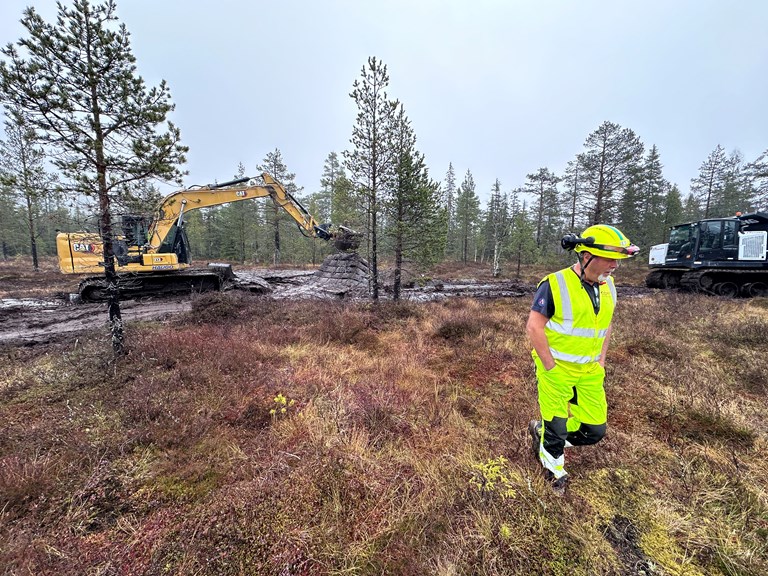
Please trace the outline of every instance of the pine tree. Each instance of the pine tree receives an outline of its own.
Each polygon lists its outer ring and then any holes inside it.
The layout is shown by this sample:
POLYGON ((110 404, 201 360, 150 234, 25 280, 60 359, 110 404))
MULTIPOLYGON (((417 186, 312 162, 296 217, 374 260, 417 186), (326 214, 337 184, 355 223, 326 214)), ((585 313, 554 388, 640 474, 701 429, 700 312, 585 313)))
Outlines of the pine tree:
POLYGON ((642 162, 643 144, 632 130, 606 121, 595 131, 589 135, 584 145, 585 151, 577 157, 580 164, 580 171, 584 176, 584 189, 590 202, 589 211, 589 224, 606 223, 614 220, 620 194, 626 186, 635 166, 642 162))
POLYGON ((581 160, 577 159, 568 162, 563 178, 561 180, 565 185, 565 191, 562 197, 562 207, 561 212, 563 216, 565 227, 570 231, 574 231, 580 228, 584 228, 585 219, 583 215, 585 211, 584 208, 584 200, 585 196, 584 189, 585 181, 584 176, 581 172, 581 160))
POLYGON ((139 180, 130 183, 115 192, 113 203, 116 209, 125 214, 143 214, 148 215, 152 213, 159 204, 162 199, 162 195, 156 186, 147 180, 139 180))
POLYGON ((53 194, 54 177, 45 171, 45 153, 38 143, 34 129, 26 122, 22 113, 17 110, 6 113, 5 125, 6 141, 0 141, 0 176, 22 205, 28 241, 34 270, 39 270, 38 238, 40 234, 39 222, 44 216, 43 201, 46 196, 53 194))
POLYGON ((614 222, 620 227, 623 232, 637 244, 643 244, 639 237, 643 229, 642 217, 643 193, 644 184, 642 167, 638 165, 631 168, 629 176, 619 200, 614 222))
POLYGON ((684 222, 690 222, 700 220, 703 216, 698 199, 691 193, 687 195, 683 204, 683 209, 682 214, 684 222))
POLYGON ((101 237, 104 245, 105 273, 109 295, 109 316, 114 352, 120 354, 123 350, 123 333, 119 302, 118 283, 114 259, 111 204, 114 192, 131 182, 149 178, 158 178, 181 181, 182 173, 177 166, 185 162, 186 147, 180 145, 180 132, 166 117, 173 109, 168 88, 163 80, 157 88, 147 89, 143 80, 136 72, 135 59, 131 51, 128 33, 124 25, 117 25, 115 0, 108 0, 103 4, 93 5, 87 0, 75 0, 70 10, 59 2, 57 23, 48 24, 31 8, 27 8, 21 21, 29 36, 1 50, 7 61, 0 63, 0 96, 5 104, 18 108, 47 145, 56 151, 50 160, 69 181, 73 191, 98 198, 101 237))
POLYGON ((386 92, 389 82, 387 67, 374 57, 370 57, 361 72, 362 78, 353 82, 353 90, 350 96, 356 103, 358 112, 351 140, 353 150, 344 152, 345 164, 361 200, 366 216, 371 284, 371 295, 374 300, 379 299, 378 242, 378 234, 381 198, 392 182, 396 161, 392 143, 392 132, 397 112, 398 102, 389 100, 386 92))
POLYGON ((535 226, 530 217, 525 201, 520 202, 520 195, 525 193, 521 187, 513 191, 510 201, 511 223, 510 233, 506 245, 511 259, 516 265, 516 277, 520 277, 522 265, 533 262, 538 251, 535 236, 535 226))
POLYGON ((22 225, 24 219, 18 208, 15 194, 8 183, 2 178, 0 178, 0 258, 7 261, 10 257, 22 252, 26 233, 22 225))
POLYGON ((560 180, 553 172, 546 168, 541 168, 536 172, 527 175, 524 191, 534 197, 532 210, 536 228, 535 239, 538 247, 553 246, 560 243, 553 242, 559 234, 561 226, 559 219, 559 201, 557 185, 560 180))
POLYGON ((630 239, 636 237, 635 243, 639 245, 648 245, 662 241, 665 235, 664 217, 670 206, 665 206, 668 184, 663 175, 663 167, 657 147, 654 143, 645 159, 642 174, 642 184, 640 198, 639 233, 634 237, 630 235, 630 239))
POLYGON ((400 300, 403 272, 406 261, 412 261, 423 266, 433 263, 443 254, 444 231, 440 208, 439 186, 430 180, 423 156, 416 148, 416 136, 401 104, 394 124, 393 139, 394 150, 397 160, 391 193, 384 197, 384 213, 387 224, 385 231, 394 252, 393 287, 393 300, 400 300))
POLYGON ((699 169, 699 175, 691 180, 691 191, 700 208, 703 218, 716 217, 715 209, 720 201, 725 185, 727 160, 723 148, 718 144, 714 151, 710 153, 699 169))
POLYGON ((672 185, 667 182, 663 206, 663 216, 662 221, 663 223, 661 236, 653 238, 653 243, 663 243, 668 241, 670 228, 675 225, 684 223, 685 219, 681 195, 677 185, 672 185))
POLYGON ((356 229, 361 227, 363 221, 356 207, 353 195, 352 184, 346 174, 336 152, 331 152, 326 159, 320 183, 324 194, 328 192, 330 200, 330 208, 327 214, 321 214, 323 221, 332 223, 336 225, 343 225, 356 229))
POLYGON ((476 234, 480 218, 480 201, 475 191, 475 183, 470 170, 467 170, 464 180, 460 186, 457 196, 456 205, 456 219, 458 238, 460 249, 459 256, 462 262, 466 264, 468 262, 470 253, 476 245, 476 234))
MULTIPOLYGON (((221 255, 228 259, 234 260, 242 264, 253 257, 258 248, 257 229, 259 208, 264 204, 262 199, 252 201, 236 202, 218 207, 217 215, 225 232, 220 241, 219 248, 221 255)), ((233 179, 242 178, 246 176, 245 166, 240 162, 233 179)))
MULTIPOLYGON (((273 152, 268 152, 262 163, 258 167, 259 172, 266 172, 279 182, 291 196, 297 196, 300 190, 295 183, 295 174, 289 172, 283 160, 280 150, 276 148, 273 152)), ((272 209, 270 215, 266 218, 272 229, 273 251, 272 265, 278 265, 281 261, 281 224, 288 222, 284 211, 273 198, 272 199, 272 209)))
POLYGON ((743 162, 743 157, 739 150, 735 150, 727 157, 723 172, 723 188, 713 209, 713 213, 722 216, 732 216, 739 212, 750 212, 753 202, 753 192, 748 174, 743 162))
POLYGON ((455 172, 452 163, 450 163, 445 177, 445 186, 443 189, 443 204, 445 208, 446 216, 445 245, 445 252, 444 257, 455 257, 453 251, 456 244, 456 227, 455 223, 456 211, 456 185, 455 172))
POLYGON ((751 188, 753 189, 753 201, 756 210, 768 211, 768 149, 754 161, 748 164, 746 168, 747 177, 749 178, 751 188))
POLYGON ((489 203, 488 214, 488 227, 490 232, 491 242, 492 266, 492 273, 493 277, 498 277, 501 273, 501 263, 503 248, 505 242, 511 231, 511 227, 512 223, 508 196, 501 192, 501 182, 496 178, 492 191, 489 203))

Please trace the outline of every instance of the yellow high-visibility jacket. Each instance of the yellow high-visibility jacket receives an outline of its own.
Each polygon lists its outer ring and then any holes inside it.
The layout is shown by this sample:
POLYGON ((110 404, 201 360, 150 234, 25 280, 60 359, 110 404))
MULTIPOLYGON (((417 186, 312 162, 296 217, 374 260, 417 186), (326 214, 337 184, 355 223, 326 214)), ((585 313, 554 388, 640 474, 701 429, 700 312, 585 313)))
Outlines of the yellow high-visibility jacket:
POLYGON ((599 361, 604 342, 610 326, 616 303, 616 289, 611 276, 606 282, 599 285, 600 297, 600 309, 596 315, 589 296, 585 291, 591 288, 583 286, 579 277, 572 268, 567 268, 547 276, 555 305, 555 313, 545 326, 545 332, 553 358, 557 361, 581 365, 599 361))

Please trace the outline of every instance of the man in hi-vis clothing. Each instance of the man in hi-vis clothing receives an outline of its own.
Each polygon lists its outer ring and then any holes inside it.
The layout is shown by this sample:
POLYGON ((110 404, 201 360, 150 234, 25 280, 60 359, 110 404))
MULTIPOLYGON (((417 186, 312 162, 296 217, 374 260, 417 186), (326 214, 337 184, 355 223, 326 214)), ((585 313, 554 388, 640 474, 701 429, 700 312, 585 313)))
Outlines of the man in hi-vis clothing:
POLYGON ((532 355, 535 363, 541 420, 530 421, 529 429, 533 442, 533 450, 542 464, 556 494, 564 494, 568 476, 564 468, 564 448, 597 443, 604 436, 607 422, 607 404, 603 384, 605 375, 604 364, 611 331, 611 321, 616 302, 616 290, 611 275, 617 267, 619 260, 632 257, 639 251, 618 229, 607 225, 595 225, 587 228, 580 237, 570 233, 562 239, 562 247, 576 251, 578 260, 573 266, 548 275, 539 284, 528 319, 526 328, 533 347, 532 355))

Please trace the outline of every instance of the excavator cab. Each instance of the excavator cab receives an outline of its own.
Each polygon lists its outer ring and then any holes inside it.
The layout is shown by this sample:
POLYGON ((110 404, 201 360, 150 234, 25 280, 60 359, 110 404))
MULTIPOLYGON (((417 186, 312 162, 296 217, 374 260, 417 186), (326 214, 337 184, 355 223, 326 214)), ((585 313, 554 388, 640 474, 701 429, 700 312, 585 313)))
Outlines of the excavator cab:
POLYGON ((147 220, 145 216, 138 215, 124 214, 121 219, 122 236, 115 241, 113 247, 117 261, 119 266, 124 266, 130 263, 141 263, 142 259, 142 247, 145 245, 147 237, 147 220))
POLYGON ((121 225, 123 236, 127 244, 131 246, 141 246, 146 243, 148 230, 147 219, 144 215, 126 214, 122 216, 121 225))

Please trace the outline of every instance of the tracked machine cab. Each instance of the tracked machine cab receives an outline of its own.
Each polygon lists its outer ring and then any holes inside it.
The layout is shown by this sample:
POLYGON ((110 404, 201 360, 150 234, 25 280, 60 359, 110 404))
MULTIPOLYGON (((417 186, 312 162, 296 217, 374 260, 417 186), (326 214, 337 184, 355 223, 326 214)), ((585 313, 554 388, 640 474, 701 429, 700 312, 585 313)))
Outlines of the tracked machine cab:
POLYGON ((707 292, 725 296, 768 296, 768 213, 757 212, 730 218, 716 218, 681 224, 671 228, 669 242, 651 247, 649 258, 650 271, 646 279, 647 286, 655 288, 679 288, 687 290, 707 292))

